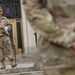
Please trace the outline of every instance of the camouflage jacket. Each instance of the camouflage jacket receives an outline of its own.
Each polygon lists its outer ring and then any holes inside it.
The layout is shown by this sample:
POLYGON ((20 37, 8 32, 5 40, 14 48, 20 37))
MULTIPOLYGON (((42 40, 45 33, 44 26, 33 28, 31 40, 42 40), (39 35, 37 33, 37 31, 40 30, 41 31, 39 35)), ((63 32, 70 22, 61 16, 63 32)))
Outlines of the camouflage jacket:
MULTIPOLYGON (((7 18, 3 16, 3 17, 0 18, 0 25, 4 25, 8 27, 8 29, 10 29, 10 25, 8 19, 7 18)), ((5 29, 0 29, 0 36, 9 35, 8 31, 3 30, 5 29)))
POLYGON ((66 48, 70 48, 72 45, 72 44, 75 40, 75 31, 74 33, 75 24, 74 20, 75 14, 74 5, 75 7, 75 2, 72 2, 75 0, 73 0, 70 2, 67 0, 24 0, 25 9, 26 15, 32 26, 39 34, 41 36, 49 41, 53 43, 61 46, 66 48))

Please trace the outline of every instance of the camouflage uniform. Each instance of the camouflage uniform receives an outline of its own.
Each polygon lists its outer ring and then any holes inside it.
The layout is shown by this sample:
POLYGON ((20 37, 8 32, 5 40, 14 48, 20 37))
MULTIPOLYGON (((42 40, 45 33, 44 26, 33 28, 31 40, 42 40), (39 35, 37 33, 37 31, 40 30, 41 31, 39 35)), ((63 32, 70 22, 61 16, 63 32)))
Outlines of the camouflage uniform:
MULTIPOLYGON (((8 60, 13 59, 13 53, 10 40, 9 38, 9 34, 8 31, 7 31, 4 29, 0 29, 0 61, 3 61, 4 60, 6 56, 10 59, 8 60)), ((1 17, 0 20, 0 25, 4 25, 9 28, 7 29, 10 29, 10 26, 8 21, 6 17, 1 17)))
MULTIPOLYGON (((25 5, 24 8, 25 6, 25 11, 26 15, 32 26, 37 32, 40 36, 37 46, 37 51, 35 61, 36 66, 43 70, 44 70, 44 72, 48 75, 75 75, 75 51, 72 50, 72 43, 75 42, 75 34, 74 30, 75 26, 74 17, 75 14, 72 15, 73 11, 68 9, 66 6, 64 10, 63 7, 64 6, 59 4, 61 4, 59 0, 51 0, 53 1, 49 0, 24 0, 23 4, 25 5), (67 10, 70 11, 72 12, 68 14, 67 10), (53 6, 51 5, 52 3, 53 5, 53 6), (65 12, 65 14, 62 13, 65 12), (62 8, 63 10, 60 9, 62 8)), ((63 2, 64 4, 65 2, 63 0, 63 2)), ((69 0, 64 0, 67 1, 69 0)))

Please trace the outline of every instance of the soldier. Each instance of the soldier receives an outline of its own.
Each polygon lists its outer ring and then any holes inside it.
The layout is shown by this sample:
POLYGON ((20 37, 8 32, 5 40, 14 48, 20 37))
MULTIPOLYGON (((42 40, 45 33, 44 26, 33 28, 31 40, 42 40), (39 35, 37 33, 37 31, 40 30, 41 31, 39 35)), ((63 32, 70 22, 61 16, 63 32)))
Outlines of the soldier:
POLYGON ((5 67, 5 57, 7 56, 9 58, 11 66, 13 69, 16 65, 16 64, 13 57, 14 57, 13 54, 13 53, 10 40, 9 38, 9 34, 7 30, 10 29, 10 25, 7 18, 2 15, 3 13, 2 7, 0 7, 0 61, 2 64, 1 69, 5 69, 6 65, 5 67))
MULTIPOLYGON (((52 10, 51 0, 30 0, 24 0, 23 5, 24 3, 25 11, 26 15, 31 24, 31 25, 36 31, 40 36, 37 46, 36 50, 37 50, 36 56, 35 59, 35 63, 37 67, 43 70, 46 75, 75 75, 75 33, 72 29, 72 32, 70 29, 65 27, 66 24, 68 28, 68 25, 70 25, 70 27, 73 23, 75 28, 75 22, 73 20, 75 19, 72 17, 68 17, 68 15, 62 13, 61 7, 59 5, 61 4, 58 2, 62 1, 55 0, 52 0, 52 1, 56 2, 54 3, 52 4, 56 4, 53 11, 53 8, 52 10), (60 9, 61 11, 61 12, 57 10, 60 9), (55 11, 57 12, 52 12, 55 11), (59 1, 57 2, 55 1, 59 1), (57 5, 57 9, 56 7, 57 5)), ((66 11, 67 10, 69 10, 69 7, 68 9, 65 7, 66 9, 65 12, 69 13, 70 15, 70 13, 66 11)), ((64 0, 67 1, 68 3, 68 0, 64 0)), ((64 1, 63 3, 65 3, 64 1)))

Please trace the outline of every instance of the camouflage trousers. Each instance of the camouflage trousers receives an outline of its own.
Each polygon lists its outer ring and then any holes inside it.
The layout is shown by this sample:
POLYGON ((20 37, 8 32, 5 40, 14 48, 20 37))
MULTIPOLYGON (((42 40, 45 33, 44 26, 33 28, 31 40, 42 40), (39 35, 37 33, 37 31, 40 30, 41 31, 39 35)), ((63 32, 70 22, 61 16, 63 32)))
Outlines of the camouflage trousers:
POLYGON ((37 48, 37 53, 34 55, 36 55, 35 58, 35 65, 36 67, 41 69, 42 70, 43 70, 46 75, 75 75, 75 56, 73 54, 71 49, 67 49, 59 46, 55 44, 53 44, 46 40, 47 39, 40 38, 38 43, 37 46, 36 50, 37 48))
POLYGON ((8 60, 13 59, 13 54, 11 42, 9 38, 9 36, 3 36, 5 37, 0 37, 0 62, 4 60, 6 56, 7 57, 9 58, 10 59, 8 60))
POLYGON ((44 75, 75 75, 75 68, 69 68, 57 69, 53 68, 55 69, 48 69, 44 70, 44 75))

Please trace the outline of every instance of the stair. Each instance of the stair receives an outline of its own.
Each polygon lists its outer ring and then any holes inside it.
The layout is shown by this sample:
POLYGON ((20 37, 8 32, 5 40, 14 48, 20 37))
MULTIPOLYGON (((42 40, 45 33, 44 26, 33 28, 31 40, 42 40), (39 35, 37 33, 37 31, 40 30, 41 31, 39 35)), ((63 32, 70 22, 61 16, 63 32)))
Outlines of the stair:
POLYGON ((6 74, 0 74, 1 75, 44 75, 43 72, 37 71, 35 72, 26 72, 18 73, 6 74))
POLYGON ((0 70, 0 75, 44 75, 42 70, 36 69, 34 66, 34 54, 33 56, 31 55, 17 55, 16 57, 17 67, 16 67, 12 69, 7 59, 6 60, 6 69, 0 70))
POLYGON ((10 69, 0 70, 0 75, 43 75, 43 71, 35 69, 34 67, 29 67, 27 68, 18 68, 10 69))
MULTIPOLYGON (((24 54, 22 55, 16 55, 16 63, 18 64, 22 63, 26 63, 31 62, 29 63, 34 62, 34 59, 35 55, 33 54, 26 54, 28 55, 24 54)), ((7 58, 6 59, 5 63, 8 64, 9 64, 9 62, 7 58)))

